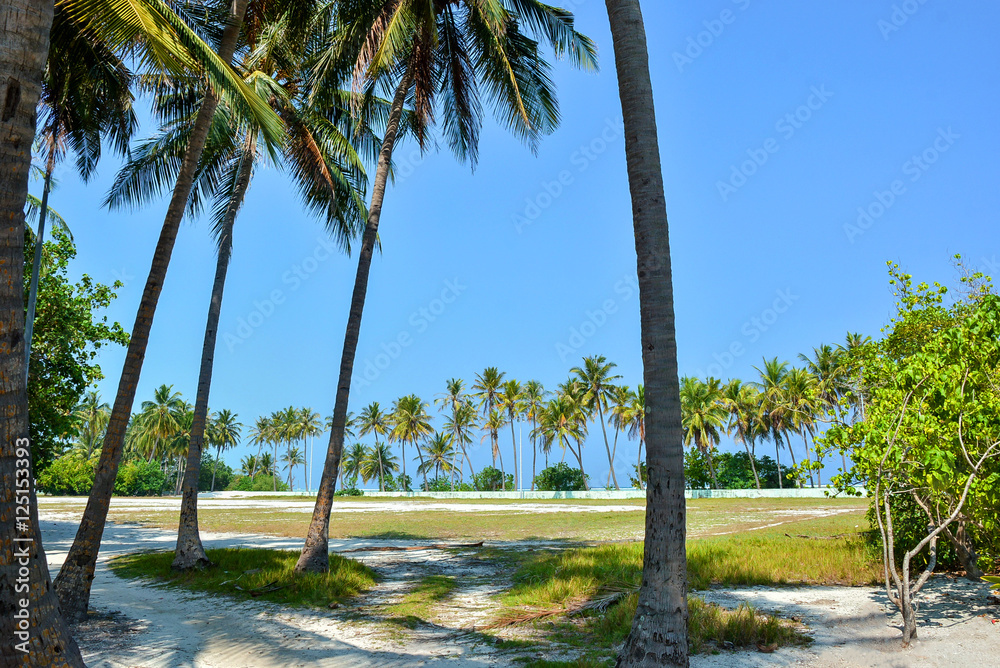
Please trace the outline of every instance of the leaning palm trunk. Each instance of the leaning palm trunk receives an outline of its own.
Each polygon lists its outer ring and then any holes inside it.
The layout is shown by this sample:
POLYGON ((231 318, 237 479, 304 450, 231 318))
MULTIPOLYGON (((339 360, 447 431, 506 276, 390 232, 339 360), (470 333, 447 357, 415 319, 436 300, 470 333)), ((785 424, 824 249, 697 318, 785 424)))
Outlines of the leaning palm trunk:
POLYGON ((0 629, 3 635, 2 665, 53 666, 84 667, 82 657, 59 611, 52 587, 41 537, 30 452, 24 337, 24 218, 35 118, 53 13, 52 1, 5 0, 0 12, 0 108, 0 209, 5 224, 0 229, 0 330, 4 342, 0 349, 0 403, 5 417, 0 424, 0 547, 4 556, 0 564, 0 579, 4 584, 4 611, 0 629), (26 569, 27 589, 16 597, 28 603, 23 608, 14 608, 14 584, 22 574, 26 569), (15 617, 19 609, 27 611, 29 632, 18 638, 15 617), (18 465, 18 460, 27 460, 28 467, 18 465))
MULTIPOLYGON (((336 477, 340 464, 344 441, 349 394, 372 258, 377 240, 379 222, 395 142, 406 97, 413 76, 412 68, 408 68, 395 93, 377 166, 368 220, 363 234, 358 266, 345 337, 329 443, 314 510, 303 548, 296 566, 297 572, 326 572, 329 568, 328 539, 330 514, 335 487, 336 477)), ((405 476, 405 455, 403 464, 405 476)))
MULTIPOLYGON (((422 453, 422 449, 418 443, 414 440, 414 446, 416 447, 420 464, 418 468, 418 471, 422 472, 423 477, 424 481, 424 490, 425 492, 429 491, 428 481, 427 476, 427 469, 424 465, 424 459, 422 453)), ((435 470, 436 476, 437 474, 435 470)))
POLYGON ((55 163, 55 145, 50 145, 45 171, 43 191, 39 212, 39 222, 35 242, 35 246, 25 325, 25 377, 27 378, 30 368, 30 356, 39 280, 42 257, 46 218, 48 210, 48 199, 51 187, 51 181, 55 163))
MULTIPOLYGON (((251 154, 252 146, 248 138, 247 148, 242 157, 233 193, 230 199, 220 231, 217 264, 208 313, 185 474, 182 489, 183 494, 178 531, 178 536, 172 568, 178 570, 206 567, 210 564, 200 539, 197 507, 198 485, 213 370, 218 328, 227 273, 231 255, 233 226, 251 180, 253 165, 251 154)), ((213 470, 212 487, 214 491, 215 470, 213 470)))
POLYGON ((515 491, 521 489, 521 485, 518 462, 518 452, 513 418, 510 422, 514 458, 515 491))
MULTIPOLYGON (((107 429, 91 493, 74 542, 55 582, 61 610, 68 619, 77 620, 85 616, 89 602, 91 586, 110 501, 122 454, 125 432, 133 404, 154 315, 180 224, 186 208, 197 168, 218 103, 216 95, 208 89, 197 115, 161 231, 134 325, 114 405, 107 429)), ((235 0, 220 42, 218 55, 226 64, 232 60, 248 0, 235 0)))
POLYGON ((610 474, 609 478, 614 484, 616 489, 620 489, 614 469, 614 458, 608 442, 605 421, 603 415, 602 401, 598 398, 598 408, 599 418, 601 423, 604 442, 609 460, 610 474))
POLYGON ((606 0, 613 41, 625 130, 627 163, 632 204, 640 297, 641 337, 646 398, 645 433, 647 444, 647 504, 642 582, 631 630, 616 663, 619 667, 688 666, 684 475, 680 400, 667 218, 645 34, 639 0, 606 0))
POLYGON ((751 467, 755 480, 756 487, 759 491, 761 488, 760 482, 757 470, 755 464, 755 456, 748 442, 744 439, 744 444, 749 458, 751 467))

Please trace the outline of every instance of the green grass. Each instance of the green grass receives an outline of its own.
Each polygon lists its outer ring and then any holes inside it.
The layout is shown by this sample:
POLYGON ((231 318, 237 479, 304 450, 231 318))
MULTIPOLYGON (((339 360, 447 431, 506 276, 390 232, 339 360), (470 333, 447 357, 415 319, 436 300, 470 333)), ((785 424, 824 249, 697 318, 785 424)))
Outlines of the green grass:
POLYGON ((215 565, 207 569, 179 572, 171 569, 174 552, 148 552, 125 555, 112 559, 109 566, 116 575, 125 578, 148 578, 165 585, 196 591, 224 595, 240 599, 258 599, 292 606, 325 607, 333 603, 340 603, 357 596, 375 585, 376 577, 374 571, 358 562, 336 555, 331 555, 329 572, 321 574, 298 574, 293 571, 299 555, 298 551, 238 548, 208 549, 205 554, 215 565))
POLYGON ((449 576, 431 575, 422 578, 414 589, 404 595, 402 599, 396 603, 385 607, 383 613, 390 622, 399 624, 412 629, 423 623, 430 622, 433 608, 447 599, 458 586, 454 578, 449 576))

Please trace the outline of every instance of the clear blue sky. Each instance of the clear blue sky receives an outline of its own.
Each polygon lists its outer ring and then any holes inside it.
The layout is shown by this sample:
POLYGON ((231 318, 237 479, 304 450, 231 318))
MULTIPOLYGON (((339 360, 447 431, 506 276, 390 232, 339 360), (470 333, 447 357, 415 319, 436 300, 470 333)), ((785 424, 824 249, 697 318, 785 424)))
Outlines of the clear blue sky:
MULTIPOLYGON (((763 356, 790 359, 824 342, 839 343, 848 329, 876 335, 893 311, 884 262, 894 260, 921 279, 952 281, 955 252, 994 275, 1000 257, 996 155, 1000 155, 998 6, 944 1, 813 3, 715 0, 706 4, 644 1, 671 235, 681 374, 752 378, 763 356)), ((443 149, 420 157, 409 144, 396 152, 401 176, 387 194, 381 229, 384 252, 373 263, 355 377, 379 362, 383 346, 408 333, 412 343, 352 390, 351 409, 414 392, 430 402, 453 375, 467 379, 490 364, 523 381, 534 378, 553 388, 584 355, 601 354, 616 362, 625 382, 634 387, 641 379, 635 261, 620 112, 605 5, 598 0, 566 0, 578 16, 578 26, 600 46, 602 72, 595 75, 555 66, 564 123, 535 156, 492 123, 483 131, 480 165, 474 174, 443 149), (458 296, 449 304, 435 302, 451 284, 458 296)), ((258 173, 239 219, 221 323, 211 407, 235 410, 245 424, 284 405, 309 406, 330 414, 356 261, 339 255, 313 262, 324 235, 320 224, 303 213, 283 174, 272 168, 258 173), (276 290, 283 299, 266 318, 252 315, 276 290), (258 325, 238 344, 241 319, 258 325)), ((131 329, 167 201, 128 215, 98 208, 118 164, 110 158, 85 188, 66 169, 51 204, 70 222, 80 249, 74 269, 104 281, 127 280, 109 315, 131 329)), ((194 220, 182 227, 154 325, 135 405, 167 382, 193 401, 215 258, 206 224, 194 220)), ((112 401, 124 357, 122 349, 102 353, 102 393, 112 401)), ((595 485, 606 475, 607 462, 594 424, 585 459, 595 485)), ((635 443, 623 445, 619 476, 632 466, 635 443)), ((477 470, 489 459, 488 446, 479 446, 474 457, 477 470)), ((225 456, 234 465, 246 449, 225 456)))

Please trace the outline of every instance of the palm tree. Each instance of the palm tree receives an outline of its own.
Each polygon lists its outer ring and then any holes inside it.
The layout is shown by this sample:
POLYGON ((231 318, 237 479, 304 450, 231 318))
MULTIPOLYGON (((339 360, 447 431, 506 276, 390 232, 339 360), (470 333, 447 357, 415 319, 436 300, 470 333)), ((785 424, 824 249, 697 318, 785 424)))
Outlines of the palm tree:
POLYGON ((807 437, 815 435, 817 417, 822 409, 822 400, 817 396, 818 384, 816 377, 804 369, 792 368, 785 378, 785 395, 791 420, 790 428, 802 436, 808 473, 810 480, 810 486, 815 486, 812 470, 807 437))
POLYGON ((301 450, 297 447, 290 447, 282 457, 281 461, 285 464, 288 470, 288 483, 290 491, 294 489, 293 476, 294 466, 304 465, 305 459, 301 450))
POLYGON ((587 487, 586 476, 583 472, 582 459, 577 451, 572 450, 571 440, 575 440, 579 445, 586 436, 586 421, 580 419, 578 406, 567 393, 560 393, 545 404, 539 412, 538 425, 536 429, 537 435, 541 437, 543 450, 547 453, 555 442, 564 452, 567 448, 577 457, 583 476, 585 487, 587 487))
POLYGON ((507 411, 507 420, 510 425, 514 458, 515 490, 519 490, 522 488, 518 458, 518 450, 515 436, 514 423, 523 413, 523 402, 522 389, 519 382, 513 379, 503 383, 498 399, 498 409, 507 411))
POLYGON ((531 380, 525 383, 523 393, 525 416, 531 423, 530 439, 532 446, 532 467, 531 490, 534 491, 535 485, 537 450, 535 433, 537 428, 538 417, 546 394, 544 388, 540 382, 535 380, 531 380))
MULTIPOLYGON (((149 333, 181 220, 186 209, 194 178, 220 98, 216 90, 209 86, 205 92, 164 221, 132 331, 115 402, 107 430, 90 497, 75 539, 54 584, 60 601, 60 608, 69 619, 83 619, 89 603, 90 589, 111 496, 121 458, 125 432, 148 343, 149 333)), ((227 67, 236 48, 248 0, 234 0, 229 9, 219 43, 217 60, 223 68, 227 67)), ((280 136, 277 122, 260 127, 272 142, 280 136)), ((265 103, 252 94, 248 99, 259 107, 265 103)), ((268 109, 268 120, 275 117, 268 109)))
POLYGON ((613 386, 609 394, 609 422, 615 427, 615 433, 612 445, 611 456, 612 460, 616 459, 617 447, 617 443, 621 430, 627 429, 627 419, 629 408, 633 400, 634 394, 628 386, 620 385, 622 386, 613 386))
POLYGON ((721 439, 720 431, 724 430, 727 423, 728 411, 723 402, 722 388, 718 379, 710 378, 705 381, 685 376, 680 382, 680 393, 682 408, 682 426, 684 434, 684 445, 689 446, 693 443, 706 458, 711 476, 713 489, 717 489, 718 485, 712 454, 721 439))
MULTIPOLYGON (((843 364, 844 348, 825 344, 813 349, 812 359, 803 354, 798 355, 806 365, 806 369, 817 378, 817 397, 819 401, 820 417, 829 416, 831 420, 835 416, 842 397, 847 395, 849 387, 843 364)), ((847 472, 846 452, 842 451, 842 457, 843 473, 847 472)), ((817 457, 821 456, 817 451, 817 457)))
POLYGON ((276 465, 272 456, 269 452, 265 452, 258 457, 256 462, 259 472, 266 476, 276 476, 276 465))
POLYGON ((735 439, 743 443, 748 455, 757 490, 761 488, 759 476, 755 464, 755 440, 760 434, 760 410, 761 402, 759 393, 753 385, 744 383, 737 379, 728 382, 722 391, 722 400, 729 413, 729 418, 725 429, 727 434, 734 435, 735 439))
POLYGON ((378 443, 366 450, 366 455, 361 464, 361 474, 367 480, 375 478, 379 480, 379 491, 385 491, 385 478, 398 470, 397 458, 393 456, 388 444, 378 443))
POLYGON ((163 384, 154 391, 154 397, 152 401, 143 401, 141 405, 141 411, 136 417, 136 439, 145 445, 147 460, 152 461, 162 454, 161 449, 181 428, 180 421, 186 405, 179 392, 174 392, 171 385, 163 384))
POLYGON ((81 402, 74 409, 73 413, 78 425, 79 441, 82 446, 87 460, 91 457, 106 428, 110 412, 110 406, 101 400, 100 394, 96 391, 88 391, 81 402))
POLYGON ((493 444, 493 462, 495 466, 499 457, 499 461, 501 474, 502 490, 506 492, 506 474, 502 458, 502 454, 496 442, 496 434, 506 425, 507 421, 505 416, 501 410, 495 408, 486 416, 481 425, 486 431, 481 438, 481 441, 489 437, 493 444))
POLYGON ((441 473, 449 473, 453 470, 452 462, 454 458, 454 447, 451 441, 451 434, 435 432, 428 438, 425 446, 427 457, 421 464, 418 472, 424 473, 426 478, 426 471, 434 470, 436 480, 440 477, 441 473))
POLYGON ((764 359, 764 370, 754 366, 760 376, 760 381, 755 384, 762 393, 762 409, 764 414, 766 427, 775 446, 778 474, 779 488, 783 488, 780 460, 780 447, 784 441, 787 445, 792 456, 794 468, 795 464, 791 446, 787 442, 786 436, 791 424, 792 416, 788 406, 786 392, 786 377, 788 373, 788 362, 779 362, 777 358, 769 360, 764 359))
POLYGON ((241 472, 245 475, 251 476, 257 469, 259 464, 256 455, 246 455, 241 461, 241 472))
POLYGON ((363 475, 365 469, 364 464, 368 456, 368 452, 364 445, 357 443, 347 449, 347 453, 344 459, 343 469, 346 480, 353 480, 355 485, 359 474, 365 483, 370 479, 363 475))
POLYGON ((643 576, 631 629, 619 654, 618 668, 676 665, 688 666, 686 549, 682 429, 668 226, 645 30, 639 0, 606 0, 610 23, 624 123, 625 148, 632 207, 638 278, 644 386, 648 392, 648 419, 644 424, 648 446, 646 525, 643 562, 643 576))
POLYGON ((548 42, 558 55, 568 54, 577 66, 596 68, 596 51, 592 41, 574 31, 572 14, 533 0, 484 4, 476 0, 430 3, 417 0, 391 0, 376 2, 338 1, 331 15, 336 34, 316 78, 314 92, 331 88, 350 72, 358 88, 365 87, 367 98, 379 83, 395 89, 374 178, 368 220, 363 236, 342 353, 331 438, 316 505, 296 571, 325 572, 328 568, 328 528, 335 476, 344 440, 343 431, 372 258, 376 246, 385 191, 404 106, 412 94, 413 112, 408 121, 423 149, 429 123, 439 118, 450 148, 461 159, 476 161, 483 109, 482 94, 504 122, 532 147, 558 123, 556 97, 537 43, 523 29, 548 42))
MULTIPOLYGON (((390 438, 401 442, 402 454, 402 473, 405 477, 405 446, 408 441, 416 446, 419 459, 422 468, 424 462, 422 450, 419 443, 432 432, 427 406, 418 396, 412 394, 400 398, 395 403, 390 418, 391 429, 390 438)), ((424 491, 428 491, 426 469, 421 471, 424 475, 424 491)))
POLYGON ((217 468, 223 451, 235 447, 239 444, 243 425, 237 421, 238 415, 227 409, 219 411, 211 423, 210 442, 216 447, 217 455, 214 463, 211 489, 214 493, 214 487, 217 468))
MULTIPOLYGON (((275 437, 274 432, 274 428, 269 418, 261 415, 256 421, 251 430, 250 437, 250 442, 258 447, 257 455, 255 461, 259 462, 261 457, 261 452, 264 447, 271 444, 275 437)), ((250 473, 252 479, 255 477, 256 469, 252 469, 250 473)))
POLYGON ((608 486, 613 482, 616 489, 620 489, 614 470, 614 460, 608 440, 604 415, 604 408, 613 391, 613 381, 620 379, 621 375, 611 375, 611 371, 617 366, 614 362, 607 362, 606 357, 598 355, 584 358, 584 367, 574 367, 570 372, 576 374, 578 378, 586 388, 585 401, 597 410, 609 462, 609 475, 608 486))
POLYGON ((50 54, 46 65, 39 107, 40 119, 38 136, 42 154, 46 155, 42 196, 38 208, 38 229, 34 239, 35 249, 25 323, 25 364, 29 367, 34 318, 49 196, 55 164, 65 155, 67 147, 75 153, 77 170, 85 182, 89 180, 101 156, 102 139, 107 138, 119 154, 126 154, 131 136, 137 124, 133 111, 130 87, 132 75, 124 64, 107 45, 85 30, 85 26, 70 19, 62 5, 56 9, 53 21, 50 54))
MULTIPOLYGON (((446 393, 435 399, 435 403, 450 411, 450 415, 446 418, 448 422, 447 427, 452 436, 452 443, 460 443, 463 454, 465 453, 464 443, 460 434, 455 431, 461 428, 456 418, 461 406, 467 401, 464 392, 464 380, 457 378, 451 378, 446 381, 446 393)), ((454 490, 455 461, 452 461, 452 490, 454 490)), ((456 460, 458 455, 458 447, 454 451, 456 460)), ((464 469, 464 463, 461 468, 464 469)))
POLYGON ((464 461, 469 465, 470 479, 476 476, 466 446, 472 443, 472 433, 478 426, 478 413, 468 397, 463 397, 461 401, 457 406, 453 414, 446 419, 445 427, 452 435, 452 443, 457 444, 461 450, 464 461))
POLYGON ((642 451, 645 440, 645 394, 643 385, 638 385, 637 389, 630 406, 628 407, 625 419, 628 430, 628 434, 629 438, 638 438, 639 442, 636 469, 639 482, 641 489, 642 481, 642 451))
POLYGON ((495 468, 499 453, 498 438, 497 430, 489 427, 490 418, 499 400, 499 395, 505 373, 500 371, 495 367, 488 367, 481 373, 477 374, 475 382, 472 387, 475 396, 479 401, 479 407, 485 420, 482 426, 487 429, 490 437, 492 452, 493 464, 495 468))
POLYGON ((299 433, 303 443, 303 461, 306 492, 310 494, 310 483, 309 452, 314 449, 313 444, 314 437, 324 432, 320 414, 314 411, 310 408, 302 407, 297 413, 296 419, 299 433))

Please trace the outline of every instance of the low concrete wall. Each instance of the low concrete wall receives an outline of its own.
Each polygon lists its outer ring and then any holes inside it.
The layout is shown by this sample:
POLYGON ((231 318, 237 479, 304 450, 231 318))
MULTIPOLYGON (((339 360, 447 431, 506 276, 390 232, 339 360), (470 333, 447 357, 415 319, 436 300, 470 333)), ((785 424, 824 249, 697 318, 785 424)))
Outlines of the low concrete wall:
MULTIPOLYGON (((470 499, 512 499, 537 500, 570 499, 580 500, 588 499, 620 500, 645 498, 645 491, 633 490, 599 490, 568 492, 517 491, 497 492, 476 491, 436 492, 394 492, 364 491, 364 497, 397 498, 470 499)), ((763 489, 685 490, 685 497, 689 499, 747 498, 825 498, 829 496, 836 496, 836 490, 827 487, 817 488, 763 489)), ((224 491, 220 492, 199 494, 199 498, 294 497, 308 496, 305 492, 246 492, 224 491)), ((340 497, 349 500, 353 497, 340 497)))

